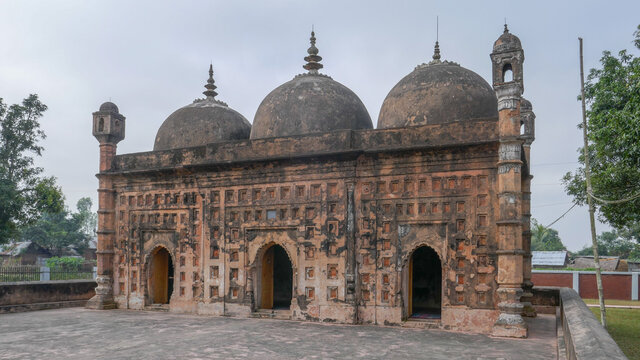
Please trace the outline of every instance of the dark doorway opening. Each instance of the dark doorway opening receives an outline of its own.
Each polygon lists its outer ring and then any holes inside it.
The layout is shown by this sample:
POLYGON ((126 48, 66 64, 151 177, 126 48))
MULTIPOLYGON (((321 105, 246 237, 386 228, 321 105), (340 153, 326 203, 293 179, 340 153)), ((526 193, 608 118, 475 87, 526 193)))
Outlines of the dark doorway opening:
POLYGON ((167 300, 167 304, 170 301, 174 286, 174 267, 171 256, 170 256, 167 251, 168 263, 168 279, 167 300))
POLYGON ((292 279, 293 275, 292 266, 287 254, 281 246, 277 245, 272 245, 264 254, 262 266, 262 298, 261 307, 267 309, 289 309, 291 304, 292 296, 292 279))
POLYGON ((154 251, 151 261, 151 266, 150 279, 149 284, 150 286, 151 304, 168 304, 172 295, 174 278, 174 269, 171 257, 168 251, 165 248, 161 247, 154 251))
POLYGON ((441 295, 442 273, 440 260, 436 252, 431 248, 427 246, 423 246, 415 250, 411 258, 409 280, 410 298, 409 309, 409 313, 412 318, 433 319, 439 319, 441 315, 441 295))

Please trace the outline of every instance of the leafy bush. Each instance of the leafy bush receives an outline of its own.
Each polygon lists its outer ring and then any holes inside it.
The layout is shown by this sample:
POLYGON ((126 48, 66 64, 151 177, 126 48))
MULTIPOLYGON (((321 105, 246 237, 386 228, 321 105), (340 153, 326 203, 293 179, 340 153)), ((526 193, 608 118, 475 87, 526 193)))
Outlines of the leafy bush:
POLYGON ((69 271, 78 271, 83 263, 85 261, 81 258, 73 257, 53 257, 46 260, 46 266, 52 269, 59 269, 69 271))

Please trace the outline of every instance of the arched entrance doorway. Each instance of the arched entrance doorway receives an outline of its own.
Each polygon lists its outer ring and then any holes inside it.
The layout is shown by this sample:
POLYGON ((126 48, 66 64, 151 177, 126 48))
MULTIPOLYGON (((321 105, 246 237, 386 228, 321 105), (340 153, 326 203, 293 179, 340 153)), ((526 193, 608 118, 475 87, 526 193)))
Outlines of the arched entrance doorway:
POLYGON ((149 288, 150 304, 168 304, 170 300, 173 291, 174 269, 171 257, 168 251, 163 247, 159 247, 153 251, 151 258, 149 278, 149 288))
POLYGON ((407 291, 408 289, 408 309, 407 313, 410 318, 419 319, 439 319, 441 315, 442 277, 442 269, 440 260, 438 254, 430 246, 421 246, 414 251, 409 261, 407 291))
POLYGON ((265 250, 259 269, 260 275, 260 301, 259 308, 268 309, 289 309, 291 304, 293 283, 293 274, 292 265, 286 252, 280 245, 274 244, 265 250))

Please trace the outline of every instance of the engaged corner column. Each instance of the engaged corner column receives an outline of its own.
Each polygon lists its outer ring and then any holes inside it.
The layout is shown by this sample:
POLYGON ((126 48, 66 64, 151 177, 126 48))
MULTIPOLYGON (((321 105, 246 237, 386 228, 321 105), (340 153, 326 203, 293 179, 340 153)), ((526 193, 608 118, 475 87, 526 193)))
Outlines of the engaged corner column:
POLYGON ((116 196, 113 186, 113 182, 108 172, 113 169, 118 142, 124 139, 125 129, 125 117, 119 113, 117 106, 109 101, 100 106, 99 111, 93 113, 93 134, 100 143, 100 156, 98 180, 99 180, 98 199, 97 259, 96 294, 87 303, 86 307, 93 309, 112 309, 116 307, 113 297, 112 279, 114 255, 114 244, 116 240, 116 227, 115 220, 116 196))

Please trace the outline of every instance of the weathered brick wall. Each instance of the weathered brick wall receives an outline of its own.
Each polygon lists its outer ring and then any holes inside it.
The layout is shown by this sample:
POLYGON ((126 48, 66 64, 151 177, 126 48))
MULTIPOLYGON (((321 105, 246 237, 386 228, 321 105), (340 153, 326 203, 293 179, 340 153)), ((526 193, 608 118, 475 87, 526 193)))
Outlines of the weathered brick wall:
POLYGON ((161 173, 115 176, 117 237, 115 246, 114 293, 120 307, 140 308, 149 303, 148 280, 150 253, 160 245, 168 250, 176 269, 171 306, 174 311, 238 314, 251 310, 250 290, 254 292, 254 306, 259 307, 259 263, 266 246, 275 242, 285 249, 292 263, 294 278, 294 307, 304 319, 353 321, 356 304, 359 308, 358 321, 396 324, 406 315, 406 264, 413 251, 423 244, 434 248, 443 262, 443 307, 461 307, 491 310, 495 308, 495 205, 491 202, 495 197, 496 176, 494 166, 497 157, 495 145, 476 145, 448 150, 432 150, 352 156, 332 156, 302 160, 275 161, 242 166, 216 167, 195 172, 161 173), (354 215, 355 253, 352 260, 348 257, 348 186, 354 187, 354 215), (347 276, 349 261, 357 262, 355 301, 348 301, 347 276))
POLYGON ((68 280, 66 281, 51 281, 29 282, 0 283, 0 306, 30 304, 71 301, 78 300, 89 300, 95 293, 96 282, 92 280, 68 280))
POLYGON ((460 149, 460 153, 446 155, 442 152, 408 155, 385 155, 361 158, 358 169, 357 204, 358 234, 357 239, 359 279, 359 319, 364 322, 397 323, 407 315, 407 281, 408 262, 414 250, 425 245, 434 249, 442 261, 442 308, 466 306, 470 308, 493 309, 495 300, 495 233, 494 204, 489 200, 495 198, 495 172, 486 170, 496 159, 482 154, 491 154, 490 147, 477 151, 460 149))

